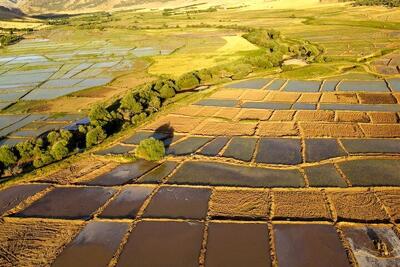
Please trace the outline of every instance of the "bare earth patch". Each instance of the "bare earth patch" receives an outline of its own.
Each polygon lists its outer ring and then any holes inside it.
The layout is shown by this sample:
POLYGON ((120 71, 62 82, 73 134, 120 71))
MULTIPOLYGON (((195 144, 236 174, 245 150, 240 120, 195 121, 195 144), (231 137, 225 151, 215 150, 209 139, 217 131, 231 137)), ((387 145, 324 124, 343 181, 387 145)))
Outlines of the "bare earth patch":
POLYGON ((31 219, 22 220, 12 220, 4 222, 0 222, 0 266, 49 266, 54 260, 63 246, 71 240, 83 225, 83 223, 73 221, 69 222, 55 221, 50 221, 31 219))
POLYGON ((277 102, 289 102, 293 103, 297 101, 297 100, 300 96, 300 93, 292 92, 278 92, 272 91, 274 92, 270 92, 266 98, 266 101, 277 102))
POLYGON ((192 134, 205 135, 213 135, 217 136, 224 135, 230 136, 239 135, 247 135, 249 136, 254 134, 257 124, 258 123, 237 123, 225 122, 209 120, 204 123, 201 127, 194 130, 192 134))
POLYGON ((304 133, 304 137, 358 137, 362 136, 362 132, 358 126, 353 124, 325 123, 300 123, 300 127, 304 133))
POLYGON ((367 137, 381 137, 385 138, 394 137, 400 137, 400 125, 396 124, 360 124, 360 126, 367 137))
POLYGON ((282 218, 297 219, 304 219, 308 220, 313 219, 331 219, 331 217, 328 204, 326 202, 324 196, 322 192, 318 190, 281 190, 279 191, 273 191, 273 218, 277 218, 284 219, 282 218))
POLYGON ((244 92, 240 98, 240 100, 251 101, 262 101, 266 97, 268 93, 267 91, 259 90, 248 90, 244 92))
POLYGON ((240 113, 237 118, 239 120, 267 120, 271 117, 272 113, 273 112, 269 110, 251 109, 242 109, 240 113))
POLYGON ((278 110, 274 111, 270 119, 270 121, 292 121, 295 113, 297 111, 291 110, 278 110))
POLYGON ((248 189, 236 189, 218 188, 213 191, 210 203, 210 215, 216 217, 239 217, 262 218, 266 218, 270 209, 269 196, 270 195, 269 191, 261 189, 260 190, 248 189))
POLYGON ((371 112, 367 114, 370 116, 372 123, 378 124, 383 123, 396 123, 398 122, 398 118, 396 113, 392 112, 371 112))
POLYGON ((156 121, 156 122, 144 127, 145 130, 155 130, 160 129, 165 127, 165 129, 167 125, 175 131, 178 132, 186 133, 191 131, 197 126, 204 120, 203 118, 183 117, 184 116, 171 115, 167 115, 167 116, 156 121))
POLYGON ((263 136, 279 137, 280 136, 294 136, 298 135, 298 131, 295 123, 293 122, 260 122, 258 131, 258 135, 263 136))
POLYGON ((336 121, 339 122, 362 122, 366 123, 370 122, 370 118, 368 116, 365 112, 349 111, 336 111, 336 121))
POLYGON ((318 121, 333 122, 335 117, 335 113, 332 111, 328 111, 318 110, 314 111, 308 110, 301 110, 296 112, 295 119, 297 121, 318 121))
POLYGON ((211 98, 218 99, 239 99, 245 90, 235 89, 223 89, 218 91, 211 96, 211 98))

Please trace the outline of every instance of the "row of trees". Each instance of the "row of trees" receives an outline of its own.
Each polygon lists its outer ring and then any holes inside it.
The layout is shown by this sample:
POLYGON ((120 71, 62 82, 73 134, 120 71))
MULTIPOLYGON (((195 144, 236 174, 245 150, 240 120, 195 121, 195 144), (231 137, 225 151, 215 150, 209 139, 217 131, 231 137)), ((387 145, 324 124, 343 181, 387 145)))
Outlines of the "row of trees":
POLYGON ((400 7, 400 0, 356 0, 354 3, 354 5, 359 6, 376 6, 378 5, 390 7, 400 7))

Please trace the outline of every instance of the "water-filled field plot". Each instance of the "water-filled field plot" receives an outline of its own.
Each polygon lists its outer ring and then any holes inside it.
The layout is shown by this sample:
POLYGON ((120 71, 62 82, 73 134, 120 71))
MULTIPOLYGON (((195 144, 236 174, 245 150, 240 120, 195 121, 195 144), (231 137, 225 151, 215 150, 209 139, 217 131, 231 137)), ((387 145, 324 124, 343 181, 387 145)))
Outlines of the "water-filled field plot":
POLYGON ((25 40, 4 50, 0 55, 0 108, 5 108, 19 99, 28 100, 42 100, 53 99, 86 89, 105 85, 112 81, 121 71, 133 70, 135 58, 169 54, 173 51, 149 47, 119 47, 107 42, 87 42, 83 44, 59 43, 44 39, 34 39, 32 40, 25 40))
POLYGON ((72 114, 53 115, 47 114, 25 114, 23 115, 0 115, 0 145, 6 145, 13 146, 19 143, 35 138, 39 137, 51 131, 70 127, 72 125, 77 122, 81 121, 84 115, 72 114))

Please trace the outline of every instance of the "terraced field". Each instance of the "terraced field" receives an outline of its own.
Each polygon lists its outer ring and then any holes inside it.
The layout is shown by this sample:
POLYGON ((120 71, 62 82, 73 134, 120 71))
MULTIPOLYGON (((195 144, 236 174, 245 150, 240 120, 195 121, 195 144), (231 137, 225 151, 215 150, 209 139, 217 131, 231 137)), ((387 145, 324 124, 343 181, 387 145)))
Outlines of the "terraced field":
POLYGON ((122 138, 108 148, 98 151, 90 158, 48 175, 33 178, 25 183, 12 186, 0 191, 0 210, 3 220, 0 235, 2 242, 1 264, 5 266, 24 264, 65 266, 76 265, 76 258, 84 259, 78 265, 101 265, 122 266, 134 264, 141 266, 261 266, 275 264, 282 266, 396 266, 400 260, 399 218, 400 208, 400 144, 398 79, 367 81, 309 81, 276 79, 267 77, 235 82, 213 90, 209 97, 184 107, 178 108, 144 126, 132 136, 122 138), (161 162, 138 161, 124 164, 115 162, 109 155, 130 154, 140 141, 151 136, 164 142, 168 156, 161 162), (23 242, 29 239, 39 240, 34 244, 23 242))
MULTIPOLYGON (((145 119, 143 124, 125 125, 99 145, 60 161, 0 184, 0 266, 335 266, 400 266, 400 136, 399 9, 379 7, 354 7, 344 3, 300 9, 304 1, 296 1, 296 9, 250 10, 252 6, 212 10, 198 10, 193 6, 166 12, 136 10, 73 16, 64 20, 44 21, 62 24, 41 28, 21 42, 0 50, 0 145, 14 145, 56 129, 75 129, 82 124, 88 124, 88 110, 94 103, 111 101, 118 104, 127 91, 162 76, 177 80, 186 72, 227 65, 234 68, 237 59, 263 57, 275 48, 273 43, 261 48, 242 37, 243 33, 252 28, 278 29, 289 45, 301 43, 318 46, 323 56, 313 61, 296 54, 273 67, 253 67, 240 78, 225 71, 218 72, 216 81, 181 87, 185 92, 172 90, 176 97, 168 99, 145 119), (134 159, 133 154, 141 141, 152 137, 165 144, 166 157, 156 163, 134 159), (285 65, 289 61, 302 64, 285 65)), ((290 8, 294 1, 274 1, 271 6, 287 3, 290 8)))

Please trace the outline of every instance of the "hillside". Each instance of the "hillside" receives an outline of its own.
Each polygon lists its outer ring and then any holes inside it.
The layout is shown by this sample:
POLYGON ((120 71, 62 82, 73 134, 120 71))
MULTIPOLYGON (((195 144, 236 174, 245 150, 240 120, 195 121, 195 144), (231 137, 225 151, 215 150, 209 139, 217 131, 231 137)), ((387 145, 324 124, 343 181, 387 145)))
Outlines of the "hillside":
POLYGON ((27 14, 52 13, 72 13, 96 11, 106 11, 133 8, 160 9, 169 8, 185 7, 189 9, 200 8, 206 8, 212 6, 218 6, 222 8, 240 7, 246 7, 250 9, 269 8, 292 8, 301 7, 299 8, 314 6, 321 3, 319 0, 308 0, 304 1, 294 0, 251 0, 247 1, 241 0, 171 0, 57 0, 53 1, 41 0, 0 0, 0 5, 9 6, 20 9, 27 14))

